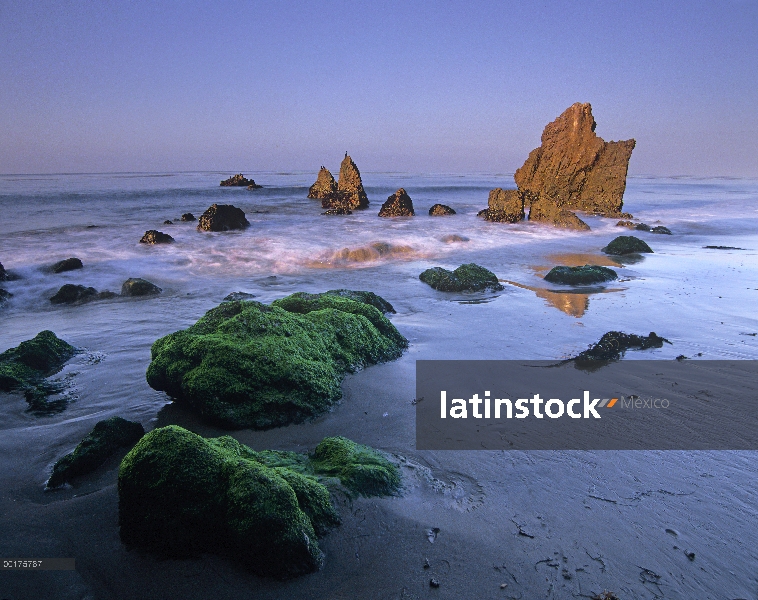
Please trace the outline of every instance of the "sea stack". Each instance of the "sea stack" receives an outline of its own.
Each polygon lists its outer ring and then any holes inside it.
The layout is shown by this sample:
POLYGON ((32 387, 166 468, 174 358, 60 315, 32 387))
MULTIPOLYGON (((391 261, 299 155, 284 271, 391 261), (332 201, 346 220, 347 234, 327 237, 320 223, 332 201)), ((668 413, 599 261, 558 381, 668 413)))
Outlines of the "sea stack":
POLYGON ((382 206, 378 214, 379 217, 400 217, 415 216, 412 201, 404 189, 400 188, 393 195, 389 196, 387 200, 382 206))
POLYGON ((636 143, 634 139, 615 142, 606 142, 595 133, 596 123, 589 103, 575 103, 545 127, 541 139, 541 146, 532 151, 523 166, 515 172, 514 178, 519 190, 524 194, 526 202, 538 211, 530 211, 530 220, 543 221, 573 222, 564 212, 570 209, 586 211, 607 216, 615 216, 621 213, 629 160, 636 143))
MULTIPOLYGON (((339 178, 337 186, 338 193, 340 191, 341 200, 346 203, 348 208, 352 209, 361 208, 368 208, 369 202, 363 186, 359 170, 349 155, 345 152, 345 156, 340 166, 339 178)), ((325 208, 336 208, 330 206, 325 208)))
POLYGON ((337 191, 337 184, 330 171, 323 166, 322 165, 316 181, 309 189, 308 198, 321 200, 329 197, 337 191))

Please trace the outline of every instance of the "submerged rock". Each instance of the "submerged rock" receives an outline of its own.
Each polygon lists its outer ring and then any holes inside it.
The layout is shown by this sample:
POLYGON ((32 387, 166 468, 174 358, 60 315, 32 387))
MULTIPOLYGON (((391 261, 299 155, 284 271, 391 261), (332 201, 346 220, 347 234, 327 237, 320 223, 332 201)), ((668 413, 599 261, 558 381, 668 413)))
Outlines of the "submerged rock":
POLYGON ((244 229, 250 224, 242 210, 232 205, 218 204, 213 203, 203 214, 200 218, 197 228, 199 230, 212 231, 217 232, 233 230, 244 229))
POLYGON ((159 231, 155 230, 148 230, 140 240, 140 243, 149 244, 161 244, 172 243, 175 241, 173 237, 169 235, 159 231))
POLYGON ((339 524, 340 518, 331 502, 328 488, 321 482, 334 482, 336 477, 347 489, 370 495, 392 494, 398 489, 400 481, 398 468, 373 450, 342 438, 325 438, 312 457, 292 452, 254 451, 228 436, 207 440, 176 425, 155 429, 143 437, 122 461, 119 473, 119 521, 121 538, 124 543, 154 550, 168 556, 184 556, 204 551, 219 553, 235 560, 260 575, 289 578, 318 570, 324 560, 316 538, 339 524))
MULTIPOLYGON (((340 166, 339 179, 337 186, 337 190, 341 193, 341 198, 346 203, 348 208, 353 209, 359 208, 361 209, 369 207, 369 202, 361 180, 360 172, 350 156, 346 153, 344 158, 340 166)), ((324 206, 324 208, 332 208, 332 206, 324 206)))
POLYGON ((196 220, 195 216, 191 213, 183 213, 181 217, 181 221, 184 222, 192 222, 196 221, 196 220))
POLYGON ((467 237, 456 234, 447 234, 441 238, 441 241, 447 244, 454 243, 467 242, 471 240, 467 237))
POLYGON ((671 230, 664 226, 654 226, 650 231, 655 234, 659 234, 672 235, 671 230))
POLYGON ((478 213, 478 215, 489 221, 514 223, 523 220, 525 215, 524 208, 524 195, 517 190, 496 188, 490 191, 488 201, 488 208, 478 213))
POLYGON ((379 217, 398 217, 415 216, 412 201, 404 189, 400 187, 393 195, 389 196, 386 202, 382 206, 378 214, 379 217))
POLYGON ((65 284, 58 290, 54 296, 50 298, 50 302, 54 304, 68 304, 81 303, 97 299, 98 293, 94 287, 86 287, 82 285, 65 284))
POLYGON ((407 346, 407 341, 375 306, 345 296, 346 290, 338 295, 297 293, 266 305, 256 302, 227 302, 209 311, 195 325, 157 340, 151 349, 152 361, 146 373, 148 384, 155 389, 166 392, 178 402, 188 404, 208 420, 230 427, 268 428, 301 421, 324 411, 341 397, 341 382, 345 374, 365 366, 398 358, 407 346))
POLYGON ((420 274, 419 279, 423 282, 440 291, 452 292, 473 291, 488 289, 495 291, 503 290, 503 286, 499 283, 496 275, 490 271, 473 263, 461 265, 452 272, 440 267, 429 268, 420 274))
POLYGON ((254 182, 254 180, 248 180, 251 182, 247 185, 247 189, 250 190, 260 189, 264 186, 259 185, 254 182))
POLYGON ((659 336, 654 332, 650 332, 648 336, 641 336, 632 334, 628 334, 617 331, 606 332, 597 343, 592 345, 586 350, 582 352, 572 360, 579 361, 614 361, 619 359, 628 349, 637 349, 642 350, 652 348, 661 348, 664 342, 671 343, 666 339, 659 336))
POLYGON ((446 205, 437 203, 432 206, 429 210, 429 216, 438 216, 455 215, 457 212, 450 207, 446 205))
POLYGON ((642 240, 633 236, 618 236, 602 249, 602 252, 612 255, 622 255, 638 253, 653 253, 652 249, 642 240))
POLYGON ((1 262, 0 264, 0 281, 6 281, 7 279, 7 273, 5 269, 2 264, 1 262))
POLYGON ((60 486, 79 476, 89 473, 95 470, 120 448, 133 446, 144 434, 144 428, 140 423, 132 422, 117 416, 97 423, 93 429, 77 446, 74 451, 58 460, 55 464, 50 478, 47 483, 48 489, 60 486))
POLYGON ((0 288, 0 304, 2 304, 10 299, 13 295, 13 294, 2 288, 0 288))
POLYGON ((165 220, 163 223, 163 224, 168 225, 172 225, 173 223, 173 221, 169 220, 165 220))
POLYGON ((66 342, 60 339, 51 331, 45 329, 32 339, 20 343, 18 347, 7 350, 0 355, 0 391, 12 391, 19 388, 33 388, 40 384, 44 378, 58 372, 69 359, 76 353, 76 349, 66 342))
POLYGON ((594 265, 585 265, 576 267, 564 266, 557 266, 551 269, 549 273, 544 277, 545 281, 553 283, 569 285, 585 285, 615 280, 619 277, 614 270, 606 267, 594 265))
POLYGON ((635 140, 606 142, 595 134, 596 125, 590 104, 575 103, 544 129, 541 140, 541 146, 532 151, 523 166, 516 171, 514 177, 519 190, 540 198, 542 202, 563 209, 575 209, 608 215, 621 213, 629 160, 635 145, 635 140))
POLYGON ((353 214, 351 210, 345 206, 337 206, 339 207, 329 209, 320 214, 330 216, 347 215, 351 215, 353 214))
POLYGON ((140 296, 153 295, 161 293, 162 289, 150 282, 141 278, 130 278, 122 284, 121 294, 124 296, 140 296))
POLYGON ((329 197, 337 191, 337 184, 330 171, 323 166, 321 166, 317 179, 313 185, 309 189, 308 198, 321 200, 329 197))
POLYGON ((50 267, 50 271, 57 274, 64 272, 83 268, 83 263, 79 258, 74 257, 62 260, 54 264, 50 267))
POLYGON ((255 185, 255 183, 253 180, 249 180, 242 174, 237 174, 221 182, 220 185, 224 187, 246 187, 252 184, 255 185))

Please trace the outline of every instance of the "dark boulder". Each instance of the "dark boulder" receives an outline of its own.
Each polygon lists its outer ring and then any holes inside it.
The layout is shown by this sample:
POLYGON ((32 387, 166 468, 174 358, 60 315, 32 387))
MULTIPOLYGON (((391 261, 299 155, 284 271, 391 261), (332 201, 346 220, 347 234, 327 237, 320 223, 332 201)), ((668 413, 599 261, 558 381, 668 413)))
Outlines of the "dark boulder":
POLYGON ((446 205, 437 203, 432 206, 429 210, 429 216, 438 216, 455 215, 457 212, 450 207, 446 205))
POLYGON ((524 208, 524 195, 517 190, 496 188, 490 191, 488 201, 488 208, 479 212, 478 215, 489 221, 513 223, 523 220, 525 215, 524 208))
POLYGON ((199 230, 219 232, 233 230, 245 229, 250 223, 245 217, 245 213, 240 209, 232 205, 217 204, 213 204, 206 210, 200 218, 197 228, 199 230))
POLYGON ((671 230, 664 226, 654 226, 650 231, 655 234, 660 234, 671 235, 671 230))
POLYGON ((296 293, 266 306, 256 301, 225 302, 210 311, 193 326, 160 339, 151 346, 152 361, 147 371, 147 383, 155 389, 166 392, 178 402, 189 405, 210 421, 234 428, 269 428, 302 421, 325 411, 341 397, 341 383, 345 374, 366 366, 399 358, 407 346, 407 341, 381 312, 371 304, 349 298, 344 290, 336 294, 314 294, 296 293))
POLYGON ((638 253, 653 253, 652 249, 642 240, 633 236, 618 236, 602 249, 603 252, 610 255, 622 255, 638 253))
POLYGON ((6 281, 7 279, 7 273, 5 269, 2 264, 1 262, 0 264, 0 281, 6 281))
POLYGON ((172 236, 156 230, 147 230, 143 236, 140 241, 140 243, 147 244, 160 244, 173 243, 174 239, 172 236))
POLYGON ((93 287, 86 287, 82 285, 65 284, 58 290, 54 296, 50 298, 50 302, 54 304, 67 304, 82 303, 98 299, 98 291, 93 287))
POLYGON ((617 273, 613 270, 606 267, 594 265, 574 266, 557 266, 551 269, 549 273, 544 277, 545 281, 553 283, 568 285, 586 285, 614 280, 618 278, 617 273))
POLYGON ((161 293, 162 289, 150 282, 141 278, 130 278, 122 284, 121 295, 126 296, 140 296, 153 295, 161 293))
POLYGON ((477 291, 487 289, 498 291, 503 289, 495 274, 488 270, 473 263, 461 265, 452 272, 440 267, 429 268, 420 274, 419 279, 436 290, 448 292, 477 291))
POLYGON ((181 217, 181 221, 184 222, 191 222, 196 221, 196 220, 195 216, 191 213, 183 213, 181 217))
POLYGON ((252 180, 248 180, 243 174, 237 174, 221 182, 220 185, 224 187, 246 187, 250 185, 256 183, 252 180))
POLYGON ((637 349, 642 350, 652 348, 661 348, 664 342, 671 343, 666 339, 652 332, 647 336, 641 336, 633 334, 628 334, 616 331, 612 331, 604 334, 598 342, 592 345, 573 359, 578 362, 587 361, 614 361, 619 359, 628 349, 637 349))
POLYGON ((308 198, 322 200, 329 197, 337 191, 337 183, 334 179, 330 171, 323 166, 322 165, 315 182, 309 189, 308 198))
POLYGON ((73 257, 66 259, 62 260, 54 264, 50 267, 50 271, 57 274, 63 272, 70 271, 83 268, 83 262, 78 258, 73 257))
POLYGON ((95 470, 120 448, 127 448, 133 446, 144 434, 144 428, 140 423, 132 422, 116 416, 97 423, 93 429, 77 446, 72 453, 66 455, 55 463, 51 476, 46 484, 48 488, 58 487, 75 478, 89 473, 95 470))
POLYGON ((252 190, 261 189, 263 186, 255 183, 254 180, 249 180, 251 183, 248 184, 247 187, 248 190, 252 190))
POLYGON ((379 217, 400 217, 415 216, 412 201, 404 189, 400 187, 393 195, 389 196, 387 200, 382 206, 378 214, 379 217))
POLYGON ((174 222, 170 220, 166 220, 162 223, 165 225, 172 225, 173 223, 174 222))

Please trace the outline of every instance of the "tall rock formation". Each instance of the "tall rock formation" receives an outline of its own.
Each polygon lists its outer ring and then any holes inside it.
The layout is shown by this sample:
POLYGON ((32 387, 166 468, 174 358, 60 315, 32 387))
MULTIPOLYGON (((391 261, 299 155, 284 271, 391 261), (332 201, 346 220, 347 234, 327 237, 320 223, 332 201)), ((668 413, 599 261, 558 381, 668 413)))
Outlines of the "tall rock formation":
POLYGON ((308 198, 321 200, 328 197, 337 191, 337 185, 330 171, 323 166, 322 165, 316 181, 309 189, 308 198))
POLYGON ((366 208, 370 205, 363 186, 359 170, 347 152, 340 166, 339 178, 337 188, 344 202, 346 202, 349 209, 362 208, 366 208))
POLYGON ((610 216, 618 215, 622 208, 629 160, 636 143, 634 139, 615 142, 606 142, 595 134, 596 125, 589 103, 575 103, 545 127, 541 139, 541 146, 532 151, 523 166, 515 172, 514 178, 519 189, 532 207, 537 206, 539 211, 529 220, 546 220, 538 216, 550 218, 570 209, 582 210, 610 216))

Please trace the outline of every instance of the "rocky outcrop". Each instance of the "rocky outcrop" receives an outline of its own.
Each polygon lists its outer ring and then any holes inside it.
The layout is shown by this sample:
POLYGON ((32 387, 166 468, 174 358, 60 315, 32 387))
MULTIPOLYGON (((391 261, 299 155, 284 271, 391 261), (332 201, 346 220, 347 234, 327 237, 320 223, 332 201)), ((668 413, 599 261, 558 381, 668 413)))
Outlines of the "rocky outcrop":
POLYGON ((426 270, 419 275, 419 279, 436 290, 448 292, 477 291, 487 289, 498 291, 504 289, 493 272, 473 263, 462 265, 454 270, 450 271, 440 267, 436 267, 426 270))
POLYGON ((247 185, 247 190, 253 190, 260 189, 264 186, 256 184, 254 180, 247 180, 251 182, 247 185))
POLYGON ((309 189, 308 198, 322 200, 329 197, 337 191, 337 183, 334 179, 330 171, 323 166, 322 165, 315 182, 309 189))
POLYGON ((489 221, 513 223, 523 220, 525 215, 524 208, 524 195, 517 190, 496 188, 490 191, 488 201, 488 208, 479 212, 478 215, 489 221))
POLYGON ((196 220, 195 216, 191 213, 184 213, 181 217, 181 221, 184 222, 191 222, 196 221, 196 220))
POLYGON ((544 280, 553 283, 568 285, 586 285, 614 280, 618 278, 617 273, 613 270, 606 267, 595 265, 573 266, 557 266, 553 268, 545 275, 544 280))
POLYGON ((619 236, 611 241, 606 247, 602 248, 602 252, 611 255, 623 255, 641 253, 654 253, 645 241, 633 236, 619 236))
POLYGON ((204 418, 228 427, 243 428, 269 428, 302 421, 325 411, 341 397, 341 381, 346 374, 364 366, 397 359, 409 343, 374 305, 341 291, 337 293, 316 294, 296 293, 267 305, 256 302, 225 302, 210 311, 192 327, 159 339, 151 346, 152 361, 147 371, 147 382, 154 389, 167 392, 172 398, 193 408, 204 418))
POLYGON ((160 244, 173 243, 174 239, 172 236, 156 230, 148 230, 140 240, 140 243, 147 244, 160 244))
POLYGON ((446 205, 437 203, 432 206, 429 210, 429 216, 438 216, 455 215, 456 211, 450 207, 446 205))
POLYGON ((218 204, 213 204, 206 210, 200 218, 197 228, 199 230, 219 232, 244 229, 250 225, 249 221, 246 219, 244 211, 232 205, 218 204))
POLYGON ((648 336, 642 336, 615 331, 611 331, 604 334, 598 342, 594 344, 571 360, 579 362, 588 361, 614 361, 619 359, 628 349, 637 349, 642 350, 652 348, 661 348, 664 342, 669 343, 669 340, 659 336, 654 332, 650 332, 648 336))
POLYGON ((121 295, 126 296, 143 296, 159 294, 162 292, 162 289, 150 282, 141 278, 130 278, 122 284, 121 295))
POLYGON ((78 477, 89 473, 95 470, 111 456, 121 448, 128 448, 134 445, 145 433, 142 425, 116 416, 97 423, 93 429, 76 447, 73 452, 64 456, 55 463, 51 476, 46 484, 48 488, 58 487, 78 477))
POLYGON ((255 183, 253 180, 249 180, 242 174, 237 174, 221 182, 219 186, 228 187, 246 187, 252 184, 255 185, 255 183))
POLYGON ((79 258, 74 257, 62 260, 52 265, 49 270, 54 273, 58 274, 64 272, 83 268, 83 263, 79 258))
POLYGON ((32 339, 20 343, 18 347, 12 348, 0 354, 0 391, 12 391, 19 388, 31 388, 42 383, 44 378, 58 372, 63 366, 77 351, 74 347, 59 338, 51 331, 46 330, 39 333, 32 339))
POLYGON ((401 483, 399 468, 376 451, 341 437, 324 438, 311 455, 280 451, 255 451, 229 436, 207 439, 180 427, 172 425, 153 430, 142 438, 121 463, 118 482, 120 537, 125 544, 155 551, 165 556, 184 556, 200 552, 214 552, 232 559, 260 575, 286 579, 318 570, 324 559, 316 539, 341 522, 331 500, 329 487, 352 497, 360 494, 368 496, 395 494, 401 483))
MULTIPOLYGON (((532 151, 523 166, 516 171, 514 177, 519 190, 538 197, 543 204, 548 204, 566 210, 575 209, 607 215, 615 215, 621 212, 629 160, 636 140, 606 142, 595 134, 596 124, 589 104, 576 103, 570 107, 554 121, 546 126, 541 139, 541 146, 532 151)), ((541 214, 550 214, 544 207, 541 214)))
MULTIPOLYGON (((350 156, 346 153, 340 167, 337 191, 340 192, 340 202, 346 204, 349 209, 361 209, 369 207, 369 202, 362 183, 360 172, 350 156)), ((323 208, 336 208, 336 206, 324 206, 322 201, 323 208)))
POLYGON ((557 205, 551 201, 547 201, 537 195, 531 195, 529 218, 530 221, 539 222, 565 229, 570 229, 580 231, 584 231, 591 230, 589 226, 572 212, 557 205))
POLYGON ((98 293, 94 287, 86 287, 82 285, 65 284, 57 291, 55 295, 50 298, 51 304, 68 304, 83 303, 97 299, 98 293))
POLYGON ((630 229, 642 231, 647 231, 652 233, 661 234, 671 235, 671 230, 664 226, 658 226, 652 227, 644 223, 635 223, 629 220, 622 220, 617 222, 616 226, 623 227, 630 229))
POLYGON ((412 201, 404 189, 400 187, 393 195, 389 196, 387 200, 382 206, 378 214, 379 217, 398 217, 415 216, 412 201))

